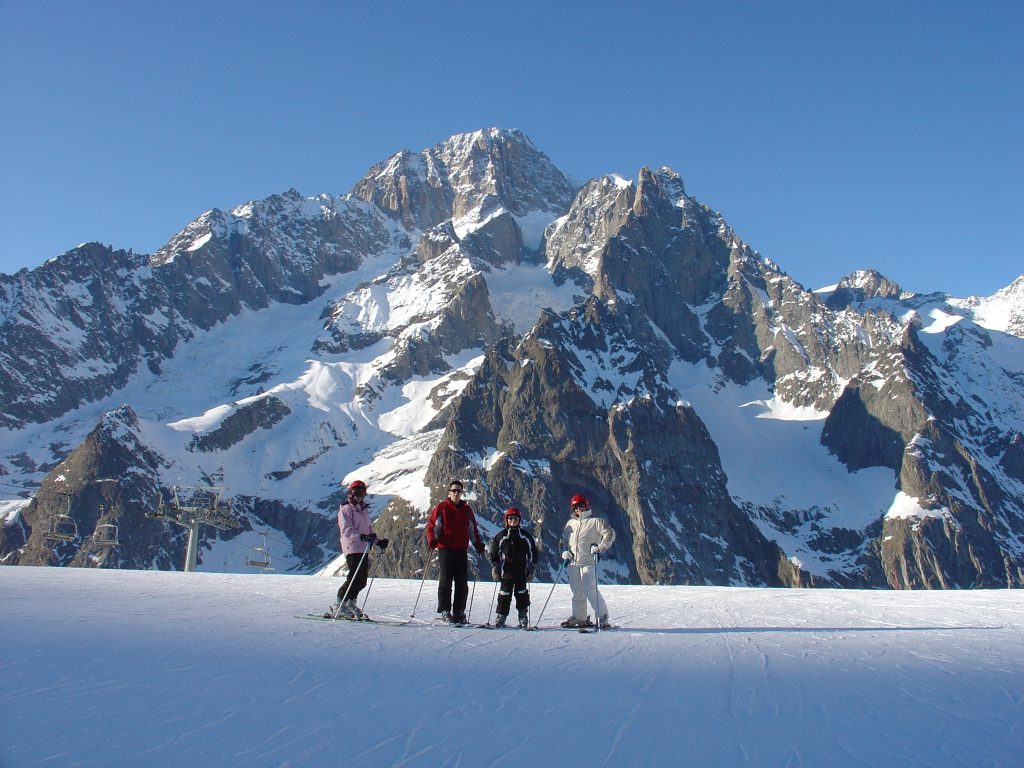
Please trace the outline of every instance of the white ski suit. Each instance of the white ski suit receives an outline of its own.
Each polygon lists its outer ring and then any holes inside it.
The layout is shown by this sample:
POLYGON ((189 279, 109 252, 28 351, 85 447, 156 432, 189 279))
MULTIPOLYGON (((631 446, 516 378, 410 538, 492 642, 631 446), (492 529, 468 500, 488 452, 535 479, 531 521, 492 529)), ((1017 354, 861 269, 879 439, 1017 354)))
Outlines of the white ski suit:
POLYGON ((608 610, 604 600, 598 590, 594 556, 591 551, 591 546, 596 544, 598 554, 605 554, 615 541, 615 532, 605 520, 592 516, 591 509, 581 509, 578 517, 574 514, 568 521, 564 529, 562 539, 573 559, 567 564, 568 580, 572 593, 572 607, 573 617, 581 621, 587 619, 587 603, 594 607, 596 619, 607 619, 608 610))

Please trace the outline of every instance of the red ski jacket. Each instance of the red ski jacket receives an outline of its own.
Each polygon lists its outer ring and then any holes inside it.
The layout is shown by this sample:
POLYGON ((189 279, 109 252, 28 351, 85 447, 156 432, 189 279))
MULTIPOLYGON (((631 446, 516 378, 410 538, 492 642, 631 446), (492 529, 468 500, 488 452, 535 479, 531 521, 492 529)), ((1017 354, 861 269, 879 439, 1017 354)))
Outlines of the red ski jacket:
POLYGON ((436 506, 431 513, 426 530, 427 543, 430 549, 439 548, 455 550, 468 550, 471 539, 477 549, 483 548, 484 544, 479 532, 473 511, 468 503, 459 500, 457 504, 446 498, 436 506))

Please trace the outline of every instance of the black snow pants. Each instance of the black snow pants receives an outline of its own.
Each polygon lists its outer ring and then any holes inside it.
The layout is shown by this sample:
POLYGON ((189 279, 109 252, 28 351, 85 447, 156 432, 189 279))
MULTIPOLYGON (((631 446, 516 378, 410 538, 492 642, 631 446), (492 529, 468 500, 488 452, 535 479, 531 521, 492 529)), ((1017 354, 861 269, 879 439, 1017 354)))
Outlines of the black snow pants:
POLYGON ((370 561, 369 553, 364 559, 362 553, 346 554, 346 561, 348 568, 348 577, 344 583, 338 591, 338 600, 345 599, 347 591, 347 599, 356 599, 360 591, 366 586, 370 561), (363 560, 360 566, 360 559, 363 560))

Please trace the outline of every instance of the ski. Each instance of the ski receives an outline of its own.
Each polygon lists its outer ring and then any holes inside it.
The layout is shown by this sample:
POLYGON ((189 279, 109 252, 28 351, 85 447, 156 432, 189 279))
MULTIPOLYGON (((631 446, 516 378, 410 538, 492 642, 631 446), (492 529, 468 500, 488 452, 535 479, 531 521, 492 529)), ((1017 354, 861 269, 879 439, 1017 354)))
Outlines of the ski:
POLYGON ((476 629, 489 628, 494 628, 493 625, 485 624, 478 624, 469 622, 459 623, 448 621, 438 618, 434 618, 429 624, 429 626, 441 627, 464 628, 472 628, 476 629))
POLYGON ((333 618, 322 614, 314 613, 299 615, 295 618, 313 620, 324 622, 344 622, 356 624, 373 624, 391 626, 400 626, 410 624, 411 620, 375 619, 367 617, 359 619, 344 617, 333 618))

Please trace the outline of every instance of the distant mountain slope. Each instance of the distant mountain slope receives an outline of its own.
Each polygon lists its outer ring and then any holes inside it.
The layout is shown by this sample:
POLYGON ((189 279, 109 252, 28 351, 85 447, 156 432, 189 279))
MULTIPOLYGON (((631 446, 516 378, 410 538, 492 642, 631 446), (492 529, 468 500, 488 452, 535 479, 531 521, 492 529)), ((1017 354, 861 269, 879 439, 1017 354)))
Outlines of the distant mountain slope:
POLYGON ((490 129, 453 137, 419 153, 401 152, 373 167, 348 195, 304 198, 295 191, 201 216, 150 258, 88 244, 33 270, 0 277, 1 474, 5 489, 25 488, 32 502, 8 509, 0 540, 3 563, 181 568, 182 528, 144 517, 176 485, 225 485, 242 533, 204 532, 203 567, 244 570, 244 552, 271 534, 279 568, 306 572, 328 566, 337 551, 334 517, 342 482, 359 476, 371 485, 379 530, 394 541, 385 571, 412 576, 424 568, 423 519, 451 476, 463 477, 486 530, 494 531, 509 504, 527 509, 545 550, 542 569, 553 573, 568 497, 582 490, 619 533, 604 578, 617 582, 920 587, 1018 586, 1024 582, 1024 342, 1020 335, 1024 277, 988 299, 912 294, 873 270, 853 273, 827 292, 809 292, 744 242, 719 215, 688 194, 678 172, 642 168, 634 181, 607 175, 575 189, 522 132, 490 129), (78 536, 57 543, 43 535, 60 514, 76 520, 78 536), (117 547, 93 534, 103 523, 120 529, 117 547))

